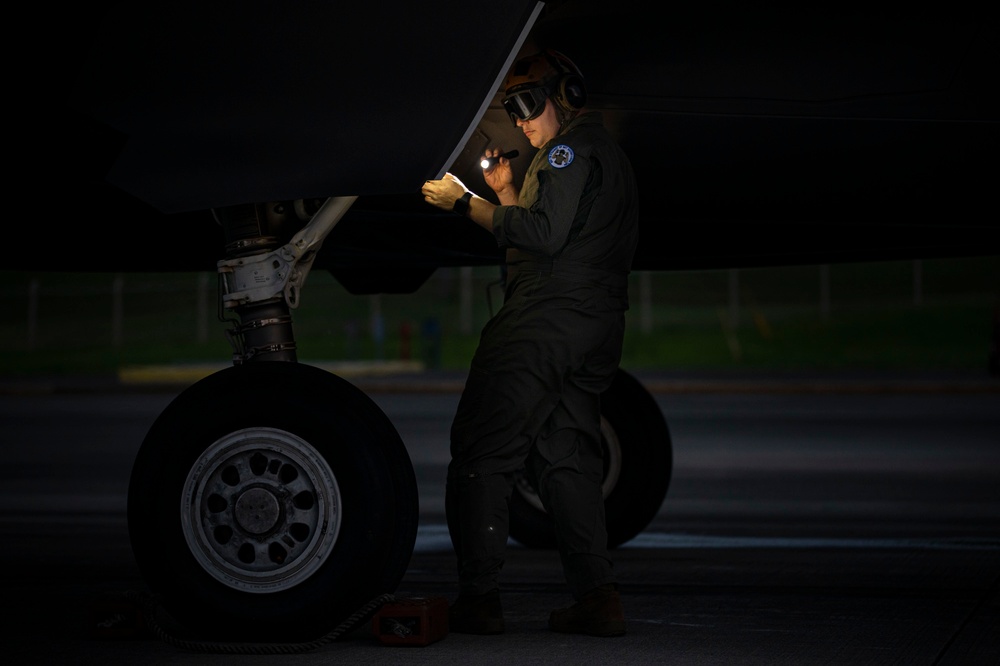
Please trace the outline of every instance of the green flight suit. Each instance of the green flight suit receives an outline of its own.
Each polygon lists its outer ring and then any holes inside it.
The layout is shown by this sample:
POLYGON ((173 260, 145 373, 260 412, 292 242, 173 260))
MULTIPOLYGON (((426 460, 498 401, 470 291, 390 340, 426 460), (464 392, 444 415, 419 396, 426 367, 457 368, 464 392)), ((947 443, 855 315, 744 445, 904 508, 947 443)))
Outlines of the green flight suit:
POLYGON ((515 471, 525 468, 554 524, 558 546, 568 584, 577 599, 592 588, 615 581, 608 549, 601 484, 603 473, 599 397, 610 385, 620 362, 628 302, 627 281, 638 236, 638 197, 630 163, 595 112, 574 117, 563 131, 538 151, 526 175, 517 206, 499 206, 493 214, 494 234, 500 247, 506 248, 507 280, 504 305, 484 327, 451 430, 451 459, 446 488, 446 506, 449 528, 458 559, 460 594, 481 594, 497 589, 508 537, 508 505, 515 471))

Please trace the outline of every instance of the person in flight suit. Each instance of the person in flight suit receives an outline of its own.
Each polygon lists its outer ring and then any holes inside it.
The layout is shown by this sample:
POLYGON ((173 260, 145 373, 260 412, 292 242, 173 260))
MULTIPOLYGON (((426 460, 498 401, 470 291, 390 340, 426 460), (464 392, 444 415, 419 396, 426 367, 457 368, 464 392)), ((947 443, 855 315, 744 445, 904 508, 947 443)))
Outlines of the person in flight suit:
POLYGON ((638 194, 630 161, 603 125, 601 114, 585 110, 586 92, 580 70, 560 52, 549 49, 516 60, 503 83, 503 106, 537 152, 520 187, 515 186, 510 161, 497 149, 486 150, 486 157, 500 158, 483 173, 500 205, 474 194, 452 174, 425 183, 421 190, 427 203, 465 216, 491 232, 504 250, 507 275, 504 304, 483 328, 451 429, 451 455, 446 484, 446 516, 458 564, 459 596, 448 610, 451 631, 493 635, 505 630, 498 586, 508 537, 508 505, 515 473, 524 468, 552 521, 564 572, 576 603, 550 614, 550 630, 610 637, 626 632, 623 609, 609 552, 601 486, 603 471, 599 397, 610 385, 620 363, 628 304, 627 282, 638 238, 638 194))

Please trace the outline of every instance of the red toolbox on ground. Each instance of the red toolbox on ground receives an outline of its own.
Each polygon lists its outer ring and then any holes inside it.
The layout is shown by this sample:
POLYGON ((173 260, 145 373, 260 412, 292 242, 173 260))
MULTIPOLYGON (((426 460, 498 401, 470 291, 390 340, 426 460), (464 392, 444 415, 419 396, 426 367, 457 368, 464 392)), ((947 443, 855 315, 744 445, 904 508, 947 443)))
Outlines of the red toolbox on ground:
POLYGON ((372 619, 372 632, 385 645, 403 645, 424 646, 441 639, 448 634, 448 602, 441 597, 398 599, 383 605, 372 619))

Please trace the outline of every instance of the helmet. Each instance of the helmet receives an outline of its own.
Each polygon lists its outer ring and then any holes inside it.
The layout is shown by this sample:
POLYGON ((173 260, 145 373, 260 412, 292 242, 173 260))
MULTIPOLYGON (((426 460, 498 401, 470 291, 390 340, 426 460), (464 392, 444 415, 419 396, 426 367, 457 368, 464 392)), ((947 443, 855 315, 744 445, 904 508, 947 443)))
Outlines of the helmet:
POLYGON ((547 49, 519 59, 512 66, 503 83, 504 96, 503 104, 515 125, 518 120, 529 120, 538 116, 544 109, 545 99, 552 98, 563 112, 572 113, 582 108, 587 100, 582 74, 573 62, 556 50, 547 49))

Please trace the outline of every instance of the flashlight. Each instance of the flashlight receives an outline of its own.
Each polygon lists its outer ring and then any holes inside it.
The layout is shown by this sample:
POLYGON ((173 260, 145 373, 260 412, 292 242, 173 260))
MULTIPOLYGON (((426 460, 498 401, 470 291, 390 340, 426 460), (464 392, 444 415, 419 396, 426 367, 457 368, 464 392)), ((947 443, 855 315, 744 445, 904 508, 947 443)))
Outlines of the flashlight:
POLYGON ((492 168, 498 162, 501 157, 509 159, 515 158, 519 155, 519 151, 515 149, 497 156, 488 158, 484 158, 481 162, 481 166, 484 170, 492 168))

